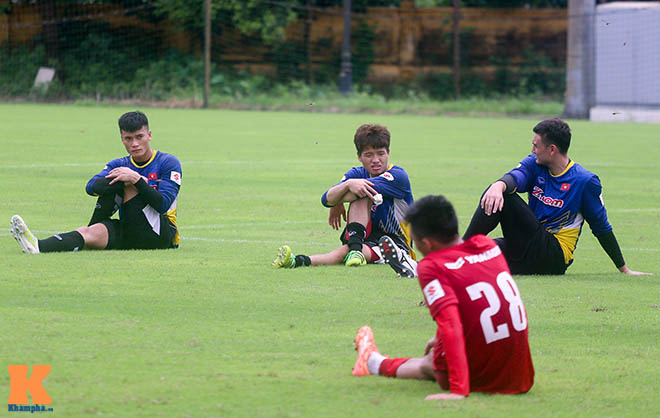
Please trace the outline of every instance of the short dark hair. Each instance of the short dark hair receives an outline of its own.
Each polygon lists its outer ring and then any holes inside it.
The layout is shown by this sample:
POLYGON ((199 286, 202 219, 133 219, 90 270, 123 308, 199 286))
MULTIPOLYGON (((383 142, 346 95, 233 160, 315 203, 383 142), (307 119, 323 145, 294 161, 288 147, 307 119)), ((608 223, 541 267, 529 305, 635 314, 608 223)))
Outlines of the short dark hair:
POLYGON ((120 131, 130 132, 134 132, 140 130, 144 126, 148 127, 148 120, 145 114, 139 111, 135 111, 131 112, 128 112, 124 114, 119 118, 118 123, 120 131))
POLYGON ((571 135, 571 130, 567 123, 558 118, 554 118, 541 121, 533 128, 533 132, 539 135, 543 141, 545 146, 552 144, 556 145, 561 154, 567 154, 570 145, 571 135))
POLYGON ((458 220, 454 209, 451 203, 443 195, 428 195, 414 202, 408 209, 405 216, 405 220, 409 223, 416 238, 420 239, 425 238, 432 238, 443 243, 448 243, 454 240, 458 234, 458 220))
POLYGON ((354 141, 358 154, 361 154, 364 149, 369 146, 373 148, 385 148, 389 153, 390 139, 390 134, 387 128, 383 126, 374 124, 364 124, 359 127, 356 132, 354 137, 354 141))

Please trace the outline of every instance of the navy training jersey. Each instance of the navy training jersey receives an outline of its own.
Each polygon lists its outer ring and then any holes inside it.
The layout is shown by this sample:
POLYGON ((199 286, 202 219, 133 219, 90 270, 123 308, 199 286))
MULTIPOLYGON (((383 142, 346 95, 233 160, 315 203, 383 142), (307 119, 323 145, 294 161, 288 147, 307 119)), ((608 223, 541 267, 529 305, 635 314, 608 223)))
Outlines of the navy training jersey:
MULTIPOLYGON (((163 199, 163 205, 159 208, 152 208, 161 214, 164 214, 177 229, 173 244, 178 245, 180 240, 176 219, 177 211, 177 198, 181 184, 181 178, 182 174, 181 165, 178 159, 172 155, 154 150, 152 157, 145 163, 141 165, 136 164, 132 157, 128 156, 115 159, 106 164, 103 170, 90 179, 86 186, 86 192, 91 195, 94 195, 92 187, 98 178, 105 178, 112 169, 119 167, 127 167, 138 173, 147 179, 148 184, 162 195, 163 199)), ((120 207, 120 219, 122 214, 120 207)))
MULTIPOLYGON (((405 212, 414 201, 408 175, 403 168, 390 164, 387 170, 378 176, 372 178, 364 167, 354 167, 344 174, 339 184, 353 178, 367 179, 373 183, 373 188, 383 196, 383 203, 379 205, 372 204, 371 213, 372 228, 376 227, 386 234, 400 238, 407 246, 410 253, 414 258, 409 224, 404 221, 405 212)), ((331 207, 327 201, 327 190, 322 197, 322 204, 327 207, 331 207)))
POLYGON ((571 160, 563 172, 556 176, 552 175, 546 166, 536 164, 536 157, 532 154, 522 160, 520 164, 508 173, 513 176, 516 186, 516 192, 527 192, 530 207, 545 229, 556 237, 560 244, 563 251, 566 264, 571 264, 580 233, 585 219, 589 225, 593 234, 597 237, 610 232, 612 228, 607 219, 607 213, 602 200, 602 187, 598 176, 590 172, 571 160))

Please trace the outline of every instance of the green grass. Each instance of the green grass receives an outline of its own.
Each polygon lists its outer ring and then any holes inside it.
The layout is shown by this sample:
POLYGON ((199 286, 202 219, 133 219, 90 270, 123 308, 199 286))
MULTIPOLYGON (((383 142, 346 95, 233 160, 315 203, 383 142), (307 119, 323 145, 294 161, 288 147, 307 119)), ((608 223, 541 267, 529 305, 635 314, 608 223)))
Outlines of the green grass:
MULTIPOLYGON (((385 123, 392 132, 391 161, 408 169, 416 197, 441 192, 455 203, 462 226, 466 224, 482 190, 530 151, 532 120, 396 115, 369 115, 148 109, 155 148, 178 155, 183 165, 183 184, 179 200, 182 247, 173 251, 89 252, 29 256, 22 254, 7 230, 10 216, 18 212, 39 236, 70 230, 88 221, 95 200, 84 194, 84 183, 110 159, 124 154, 115 123, 120 114, 134 108, 51 105, 0 105, 0 176, 3 192, 0 214, 7 227, 0 232, 0 368, 10 364, 50 364, 52 369, 44 384, 52 399, 56 414, 66 416, 368 416, 650 416, 660 403, 660 358, 659 225, 658 125, 571 123, 575 135, 570 157, 600 175, 609 216, 630 268, 653 272, 654 276, 630 277, 619 274, 585 226, 574 261, 565 277, 516 277, 527 308, 536 381, 530 393, 522 396, 471 395, 466 401, 426 402, 423 397, 440 389, 433 383, 372 377, 354 378, 349 374, 355 358, 351 339, 362 324, 372 325, 380 350, 392 356, 419 356, 434 329, 416 281, 397 279, 386 265, 349 269, 339 266, 280 271, 269 266, 280 243, 288 243, 298 252, 328 251, 337 245, 337 233, 327 225, 327 211, 319 203, 320 195, 357 161, 351 138, 359 123, 385 123)), ((8 395, 9 374, 0 371, 0 394, 8 395)))

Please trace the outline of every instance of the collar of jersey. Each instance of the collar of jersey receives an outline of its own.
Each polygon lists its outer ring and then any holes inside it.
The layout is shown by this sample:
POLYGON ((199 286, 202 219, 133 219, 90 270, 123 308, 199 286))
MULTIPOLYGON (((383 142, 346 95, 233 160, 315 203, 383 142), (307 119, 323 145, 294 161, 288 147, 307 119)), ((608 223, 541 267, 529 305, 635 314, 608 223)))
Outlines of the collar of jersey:
POLYGON ((154 151, 150 159, 142 165, 138 165, 131 156, 130 159, 132 164, 137 167, 140 168, 146 167, 148 165, 153 161, 155 157, 158 152, 159 151, 155 150, 154 151))
MULTIPOLYGON (((394 165, 392 164, 390 164, 386 170, 384 172, 377 176, 376 177, 380 176, 386 172, 393 168, 394 165)), ((368 177, 372 177, 371 175, 368 177)))
POLYGON ((552 177, 559 177, 565 174, 575 163, 575 162, 571 160, 567 166, 561 173, 557 175, 553 175, 548 169, 548 171, 552 177))

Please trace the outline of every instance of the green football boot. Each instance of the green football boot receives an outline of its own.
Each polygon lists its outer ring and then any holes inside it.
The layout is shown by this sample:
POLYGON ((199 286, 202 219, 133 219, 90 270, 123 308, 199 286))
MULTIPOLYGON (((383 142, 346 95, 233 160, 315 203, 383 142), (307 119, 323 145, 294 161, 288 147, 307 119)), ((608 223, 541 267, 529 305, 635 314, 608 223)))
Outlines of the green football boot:
POLYGON ((344 264, 347 266, 354 267, 367 264, 366 258, 361 251, 351 250, 353 251, 349 251, 344 260, 344 264))
POLYGON ((292 252, 290 247, 288 245, 284 245, 278 248, 278 254, 276 258, 272 263, 273 266, 279 268, 292 268, 296 267, 295 264, 295 256, 292 252))

